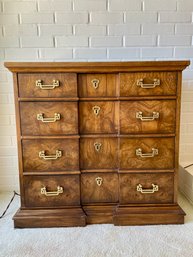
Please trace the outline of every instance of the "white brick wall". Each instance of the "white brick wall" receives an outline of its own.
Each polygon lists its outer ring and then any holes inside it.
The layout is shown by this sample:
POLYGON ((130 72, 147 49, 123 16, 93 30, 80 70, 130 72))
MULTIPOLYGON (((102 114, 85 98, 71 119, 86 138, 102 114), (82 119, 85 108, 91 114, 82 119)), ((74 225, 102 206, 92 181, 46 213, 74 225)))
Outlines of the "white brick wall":
POLYGON ((0 191, 18 189, 18 175, 16 145, 15 118, 13 99, 12 75, 4 68, 3 61, 104 61, 134 60, 190 59, 192 64, 183 74, 182 103, 180 160, 187 163, 193 162, 193 56, 193 0, 188 0, 66 0, 0 0, 0 7, 0 191))

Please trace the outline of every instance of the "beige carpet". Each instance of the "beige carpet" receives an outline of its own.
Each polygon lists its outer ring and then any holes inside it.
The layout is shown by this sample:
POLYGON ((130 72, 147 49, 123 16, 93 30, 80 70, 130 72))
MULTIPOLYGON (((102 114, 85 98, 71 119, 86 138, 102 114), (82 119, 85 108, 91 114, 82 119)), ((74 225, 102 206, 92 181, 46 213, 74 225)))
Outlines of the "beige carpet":
MULTIPOLYGON (((0 220, 0 257, 193 257, 193 206, 189 204, 185 198, 180 195, 179 202, 187 214, 185 225, 150 226, 116 227, 112 225, 94 225, 81 228, 62 228, 40 229, 13 229, 12 217, 19 205, 19 198, 17 195, 5 217, 0 220)), ((11 197, 11 194, 0 194, 0 215, 11 197)))

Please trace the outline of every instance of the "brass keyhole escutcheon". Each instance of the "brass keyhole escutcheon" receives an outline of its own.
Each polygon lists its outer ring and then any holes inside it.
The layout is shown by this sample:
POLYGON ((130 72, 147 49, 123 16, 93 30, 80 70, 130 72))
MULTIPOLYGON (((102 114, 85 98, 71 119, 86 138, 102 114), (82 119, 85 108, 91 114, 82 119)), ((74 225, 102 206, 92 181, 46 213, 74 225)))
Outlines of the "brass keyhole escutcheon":
POLYGON ((101 186, 103 182, 103 179, 101 177, 97 177, 96 179, 95 177, 95 180, 98 186, 101 186))
POLYGON ((95 115, 96 116, 98 116, 100 111, 100 107, 99 106, 95 106, 92 108, 95 115))
POLYGON ((97 142, 95 144, 94 142, 94 147, 97 152, 99 152, 101 148, 102 144, 97 142))
POLYGON ((94 89, 97 89, 99 86, 100 81, 98 79, 94 79, 90 82, 92 82, 92 85, 94 89))

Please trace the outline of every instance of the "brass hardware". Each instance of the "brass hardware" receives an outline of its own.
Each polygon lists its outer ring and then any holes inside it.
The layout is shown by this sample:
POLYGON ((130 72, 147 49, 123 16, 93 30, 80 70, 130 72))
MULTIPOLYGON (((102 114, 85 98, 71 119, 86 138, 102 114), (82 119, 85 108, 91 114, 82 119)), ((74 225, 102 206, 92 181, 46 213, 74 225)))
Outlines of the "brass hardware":
POLYGON ((63 187, 59 186, 57 186, 57 191, 53 191, 47 192, 47 190, 45 186, 41 188, 41 194, 45 195, 46 196, 57 196, 62 193, 63 193, 63 187))
POLYGON ((59 113, 55 113, 53 118, 44 118, 44 114, 42 113, 38 114, 37 115, 37 120, 44 122, 50 123, 51 122, 56 122, 56 121, 61 119, 59 118, 61 118, 59 113))
POLYGON ((98 186, 101 186, 103 182, 103 179, 101 177, 97 177, 96 179, 95 177, 95 180, 98 186))
POLYGON ((59 87, 59 80, 53 80, 53 84, 51 85, 44 85, 42 84, 42 80, 36 80, 36 87, 39 87, 44 90, 48 90, 53 89, 57 87, 59 87))
POLYGON ((99 152, 101 148, 102 144, 97 142, 95 144, 94 142, 94 147, 97 152, 99 152))
POLYGON ((137 82, 137 86, 140 86, 141 88, 148 89, 155 88, 155 87, 160 85, 160 79, 153 79, 153 84, 147 84, 143 83, 143 79, 138 79, 137 82))
POLYGON ((97 89, 99 86, 100 81, 98 79, 94 79, 91 81, 94 89, 97 89))
POLYGON ((95 106, 92 108, 95 115, 98 116, 100 111, 100 107, 99 106, 95 106))
POLYGON ((159 112, 154 112, 153 111, 152 116, 147 117, 142 115, 144 114, 140 111, 141 112, 136 112, 136 118, 141 120, 142 121, 152 121, 159 118, 159 112))
POLYGON ((159 190, 159 189, 158 185, 152 184, 152 189, 143 189, 141 184, 138 184, 137 187, 137 191, 142 193, 145 194, 149 193, 153 193, 159 190))
POLYGON ((137 148, 139 149, 136 149, 136 155, 144 158, 153 157, 156 155, 158 155, 158 149, 152 148, 152 152, 150 153, 142 153, 142 149, 141 148, 137 148))
POLYGON ((45 160, 55 160, 61 157, 62 157, 62 151, 58 150, 56 150, 56 154, 54 155, 47 155, 46 157, 46 154, 44 150, 42 151, 40 151, 39 154, 39 158, 43 158, 45 160))

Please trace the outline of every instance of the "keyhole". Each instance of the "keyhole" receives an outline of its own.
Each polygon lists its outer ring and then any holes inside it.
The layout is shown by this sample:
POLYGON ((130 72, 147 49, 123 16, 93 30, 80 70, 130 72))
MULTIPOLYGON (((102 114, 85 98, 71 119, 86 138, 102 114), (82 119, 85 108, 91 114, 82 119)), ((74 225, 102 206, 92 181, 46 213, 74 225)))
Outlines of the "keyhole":
POLYGON ((100 108, 99 106, 95 106, 92 108, 94 113, 97 117, 98 114, 99 116, 100 108))
POLYGON ((98 152, 100 151, 101 147, 101 143, 95 142, 97 143, 94 143, 95 150, 98 152))
POLYGON ((98 79, 94 79, 91 81, 94 88, 95 89, 97 89, 99 85, 99 81, 100 82, 98 79))
POLYGON ((103 181, 104 180, 100 177, 97 177, 95 180, 98 186, 101 186, 103 181))

